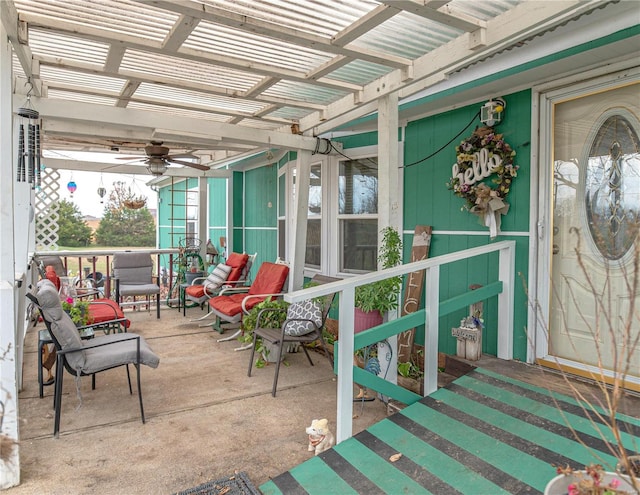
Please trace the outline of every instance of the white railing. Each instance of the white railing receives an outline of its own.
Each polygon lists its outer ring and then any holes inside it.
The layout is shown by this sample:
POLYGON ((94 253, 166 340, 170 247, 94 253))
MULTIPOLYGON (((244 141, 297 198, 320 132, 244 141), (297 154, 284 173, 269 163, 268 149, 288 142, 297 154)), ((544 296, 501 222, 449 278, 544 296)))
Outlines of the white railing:
MULTIPOLYGON (((450 263, 498 252, 498 288, 494 292, 498 302, 497 357, 504 359, 512 359, 513 349, 513 327, 515 264, 515 241, 504 241, 448 254, 399 266, 336 282, 321 285, 285 294, 284 299, 291 303, 334 293, 339 293, 339 343, 336 347, 336 370, 338 378, 337 397, 337 420, 336 435, 338 443, 352 436, 354 371, 353 355, 355 350, 370 342, 376 342, 416 326, 416 317, 411 315, 354 335, 354 307, 356 287, 392 277, 404 275, 421 270, 425 270, 424 298, 424 309, 418 312, 423 318, 419 323, 424 324, 425 359, 424 394, 428 395, 437 390, 438 336, 438 322, 441 315, 440 308, 446 306, 448 313, 467 304, 469 298, 456 298, 446 301, 439 300, 440 268, 450 263)), ((358 383, 362 383, 361 378, 366 378, 366 371, 358 375, 358 383)), ((385 386, 385 393, 390 389, 385 386)))

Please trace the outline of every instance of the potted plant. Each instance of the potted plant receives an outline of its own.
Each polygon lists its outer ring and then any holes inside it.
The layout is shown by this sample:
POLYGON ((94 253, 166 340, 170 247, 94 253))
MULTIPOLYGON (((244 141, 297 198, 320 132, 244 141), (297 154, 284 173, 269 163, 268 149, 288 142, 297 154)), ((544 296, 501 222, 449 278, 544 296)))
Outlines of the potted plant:
MULTIPOLYGON (((356 288, 355 297, 354 334, 381 324, 386 313, 397 308, 399 303, 399 294, 402 283, 402 278, 397 276, 375 282, 356 288)), ((392 227, 387 227, 382 230, 382 241, 379 249, 378 260, 382 269, 390 268, 402 264, 402 240, 397 230, 392 227)), ((380 363, 377 356, 378 343, 361 350, 362 358, 361 362, 358 361, 358 352, 354 358, 357 365, 374 374, 378 375, 381 370, 380 363)), ((354 400, 375 400, 368 396, 366 389, 361 388, 354 400)))
POLYGON ((91 321, 89 310, 89 303, 86 301, 76 301, 72 298, 69 297, 62 301, 62 308, 71 318, 74 323, 79 327, 88 325, 91 321))
MULTIPOLYGON (((402 282, 402 278, 398 276, 357 287, 355 293, 355 333, 359 332, 380 324, 385 313, 398 307, 398 297, 402 282)), ((382 230, 383 237, 379 252, 378 260, 382 269, 394 267, 402 263, 402 241, 398 232, 392 227, 387 227, 382 230)))
MULTIPOLYGON (((278 311, 267 311, 262 314, 260 322, 261 328, 280 328, 286 319, 287 309, 290 304, 281 299, 273 299, 270 297, 251 308, 250 312, 243 316, 241 326, 243 331, 238 340, 243 343, 250 344, 253 340, 253 331, 256 327, 258 315, 262 309, 278 309, 278 311)), ((272 356, 270 344, 262 342, 261 338, 256 343, 256 352, 258 356, 256 363, 256 368, 261 368, 265 366, 267 362, 275 362, 272 356)))
MULTIPOLYGON (((614 495, 631 494, 635 491, 629 476, 615 472, 608 472, 599 464, 590 464, 582 470, 575 470, 570 467, 564 467, 558 466, 556 472, 559 474, 549 482, 545 489, 544 495, 614 495)), ((640 473, 640 463, 634 471, 636 478, 640 473)))

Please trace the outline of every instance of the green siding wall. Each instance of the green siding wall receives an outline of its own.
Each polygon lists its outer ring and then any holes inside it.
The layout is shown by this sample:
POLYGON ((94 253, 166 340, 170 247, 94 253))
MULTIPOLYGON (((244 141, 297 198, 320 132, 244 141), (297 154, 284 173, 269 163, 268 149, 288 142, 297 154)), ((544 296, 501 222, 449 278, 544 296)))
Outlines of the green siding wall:
POLYGON ((233 191, 233 223, 232 227, 234 228, 233 235, 233 246, 229 246, 229 251, 243 252, 243 234, 242 230, 244 213, 244 174, 241 172, 233 172, 233 183, 232 187, 233 191))
POLYGON ((278 198, 277 194, 278 186, 278 168, 274 163, 263 167, 250 170, 245 173, 244 227, 245 251, 249 253, 257 252, 256 268, 264 261, 274 261, 277 256, 277 224, 278 198))
MULTIPOLYGON (((434 230, 430 251, 431 257, 490 243, 487 228, 481 225, 477 216, 463 210, 464 200, 454 195, 446 186, 451 174, 451 167, 456 159, 455 147, 472 133, 479 120, 474 118, 482 102, 417 121, 408 124, 405 135, 404 214, 404 230, 410 232, 418 225, 431 225, 434 230), (414 164, 441 147, 473 120, 473 124, 442 151, 428 160, 414 164), (466 232, 479 232, 484 235, 464 234, 466 232)), ((507 104, 504 119, 496 129, 516 152, 515 163, 520 167, 507 200, 511 206, 507 215, 502 217, 502 233, 495 241, 511 239, 516 240, 516 273, 526 281, 528 262, 529 240, 527 235, 509 236, 509 232, 528 233, 529 227, 530 147, 531 91, 524 91, 504 97, 507 104)), ((452 297, 467 290, 470 284, 486 284, 495 280, 497 272, 497 253, 468 262, 460 262, 444 268, 441 273, 440 298, 452 297)), ((525 360, 527 344, 525 332, 527 313, 527 300, 522 284, 516 282, 514 321, 514 358, 525 360)), ((494 356, 497 352, 497 304, 495 299, 485 304, 484 317, 486 326, 483 339, 483 351, 494 356)), ((461 312, 442 318, 440 322, 439 350, 449 354, 456 354, 456 341, 451 335, 451 327, 459 326, 460 320, 469 312, 461 312)), ((410 259, 411 233, 404 236, 405 247, 405 263, 410 259)), ((417 334, 418 343, 423 344, 422 329, 417 334)))

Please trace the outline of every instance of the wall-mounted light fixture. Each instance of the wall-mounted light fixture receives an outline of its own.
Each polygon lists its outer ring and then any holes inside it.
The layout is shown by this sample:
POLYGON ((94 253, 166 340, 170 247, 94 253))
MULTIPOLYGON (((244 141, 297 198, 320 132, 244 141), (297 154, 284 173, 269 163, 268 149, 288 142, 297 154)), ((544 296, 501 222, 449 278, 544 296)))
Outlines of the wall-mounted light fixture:
POLYGON ((492 127, 501 122, 503 112, 506 106, 505 101, 501 98, 495 98, 490 100, 481 107, 481 112, 480 119, 486 126, 492 127))

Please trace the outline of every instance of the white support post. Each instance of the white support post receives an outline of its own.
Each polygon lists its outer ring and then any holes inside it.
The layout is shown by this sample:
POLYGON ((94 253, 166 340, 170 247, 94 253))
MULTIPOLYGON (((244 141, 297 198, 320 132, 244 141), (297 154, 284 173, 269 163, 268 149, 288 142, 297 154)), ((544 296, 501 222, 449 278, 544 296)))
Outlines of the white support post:
POLYGON ((511 244, 499 251, 499 279, 503 284, 503 291, 498 296, 498 328, 497 357, 502 359, 509 360, 513 359, 513 327, 515 268, 515 244, 511 244))
POLYGON ((425 306, 426 310, 425 325, 425 351, 424 396, 427 396, 437 390, 438 364, 438 339, 439 329, 438 325, 439 315, 439 289, 440 267, 436 266, 426 269, 425 278, 425 306))
MULTIPOLYGON (((2 420, 0 434, 5 437, 2 441, 3 447, 19 440, 18 412, 17 363, 19 362, 16 343, 16 308, 15 299, 17 292, 14 287, 16 274, 15 263, 15 234, 14 227, 15 199, 13 186, 16 175, 13 168, 12 95, 12 55, 7 33, 0 22, 0 196, 2 200, 0 204, 0 313, 2 317, 0 321, 0 396, 2 420)), ((16 442, 12 449, 0 451, 0 490, 19 484, 20 476, 19 447, 16 442)))
POLYGON ((206 244, 209 237, 208 228, 208 180, 205 176, 198 178, 198 236, 201 240, 200 253, 202 260, 206 260, 206 244))
POLYGON ((349 288, 339 293, 339 310, 340 334, 337 357, 337 414, 336 437, 337 443, 352 437, 353 399, 353 384, 354 324, 355 288, 349 288))
POLYGON ((308 215, 309 190, 310 184, 311 152, 304 150, 298 150, 297 157, 295 195, 293 213, 293 230, 289 238, 290 246, 289 252, 292 253, 291 262, 292 272, 289 278, 289 291, 301 289, 303 285, 308 215))
MULTIPOLYGON (((388 226, 394 227, 398 232, 402 232, 400 209, 398 202, 399 178, 398 113, 398 93, 392 93, 378 100, 379 109, 378 118, 378 218, 379 231, 388 226)), ((378 245, 381 240, 380 232, 378 245)))

